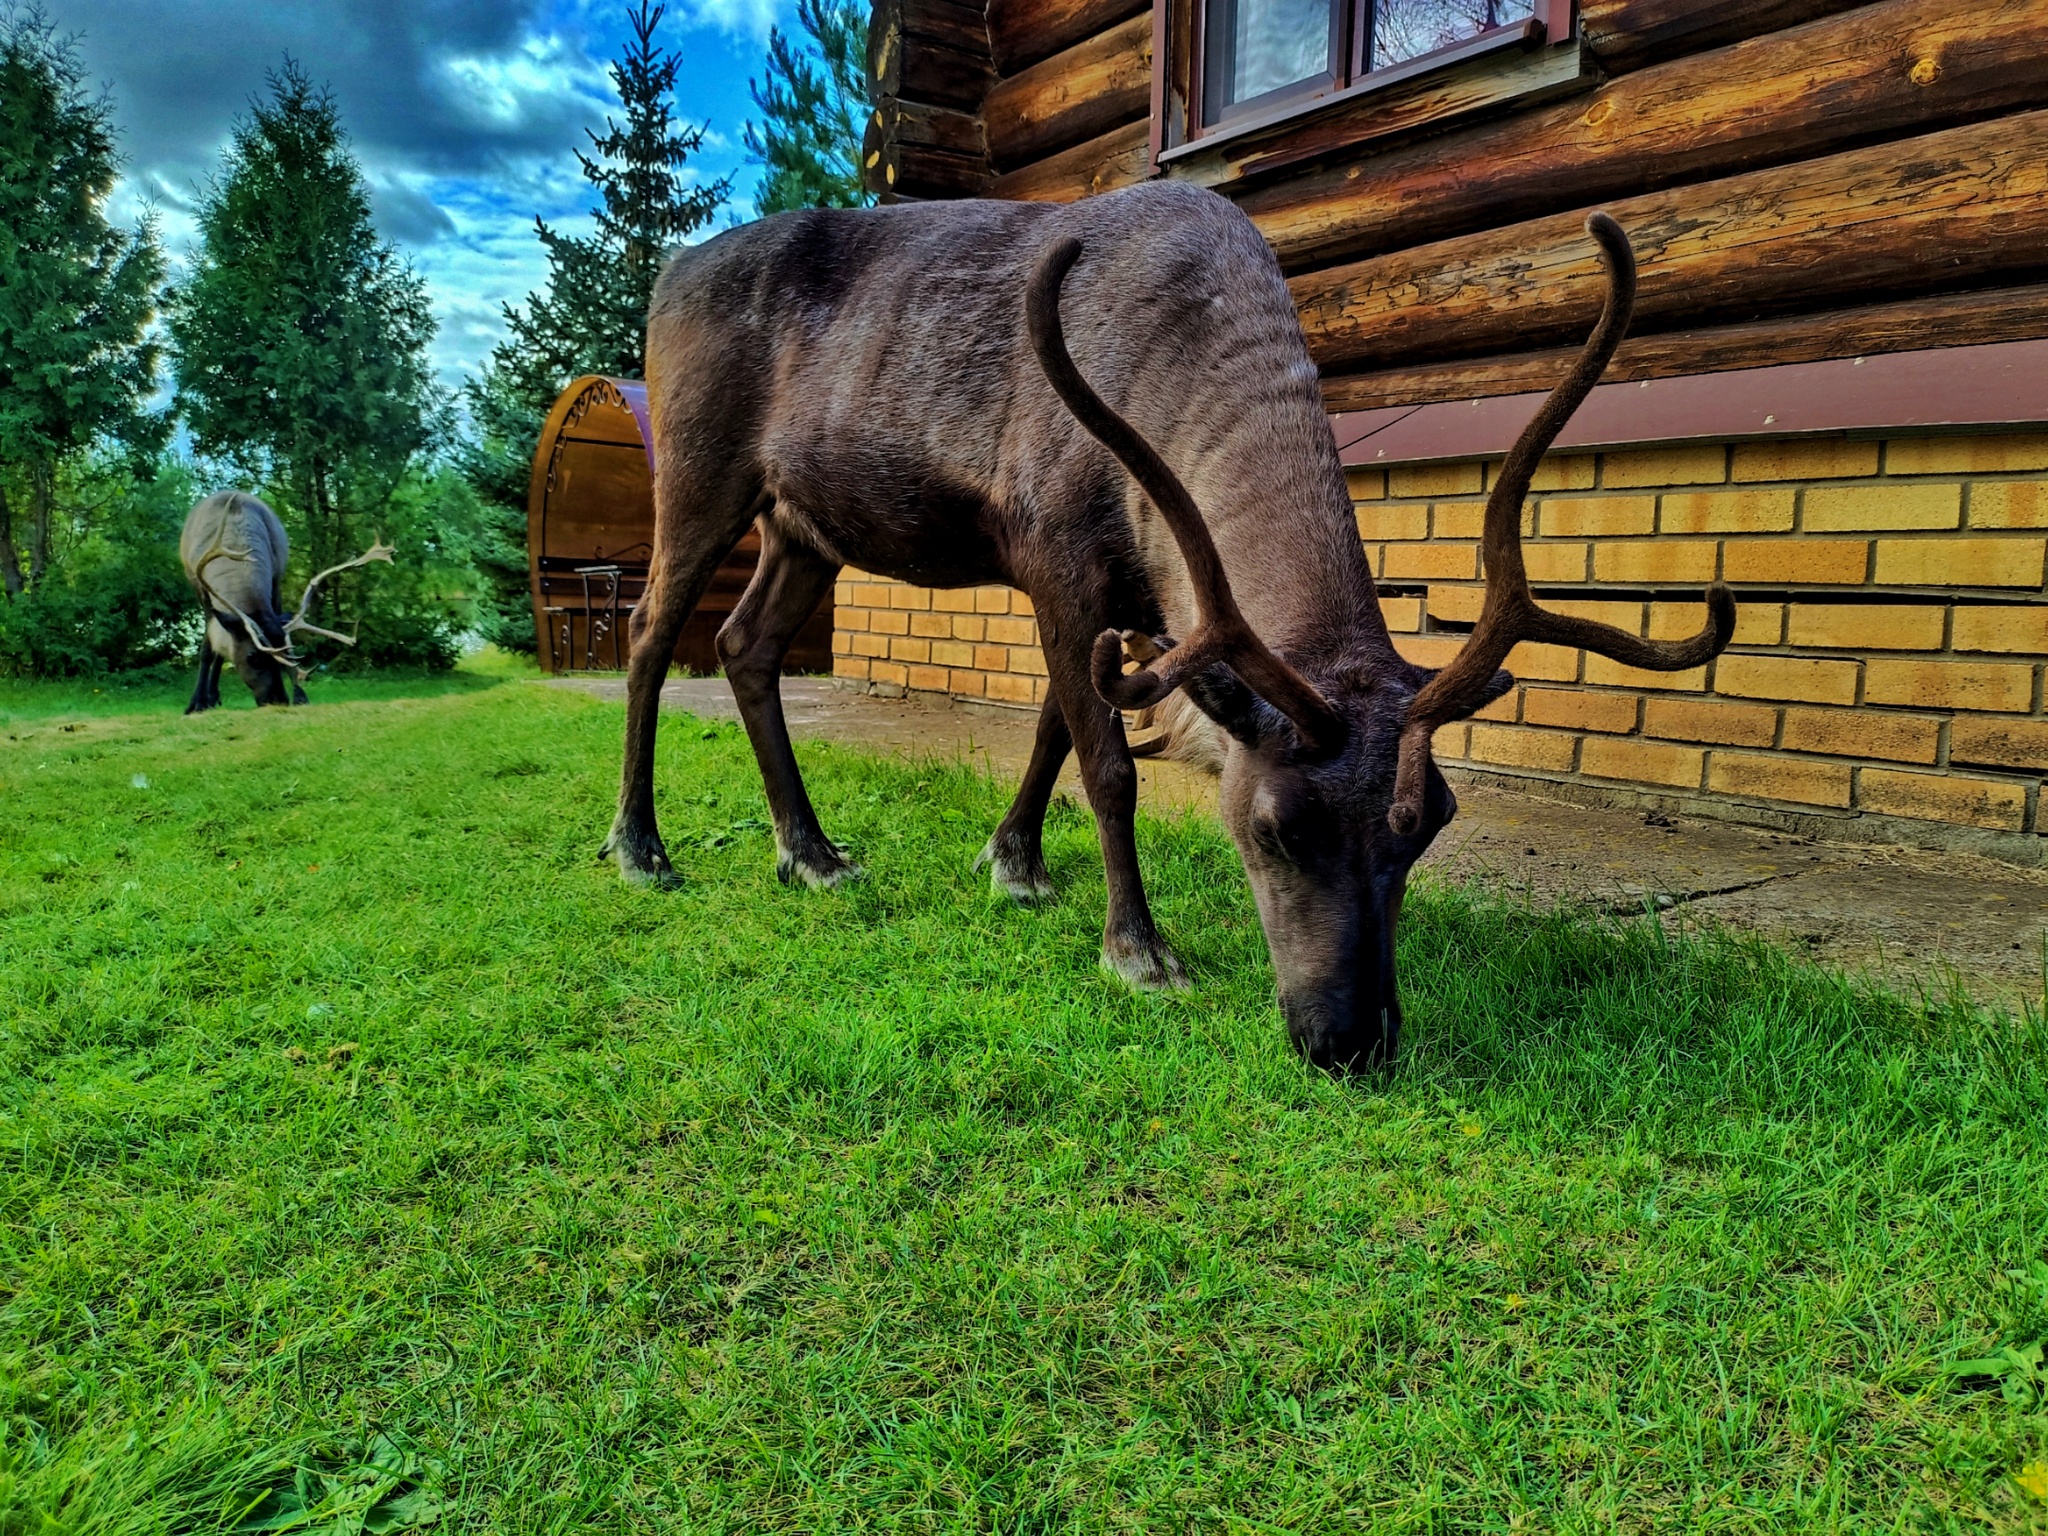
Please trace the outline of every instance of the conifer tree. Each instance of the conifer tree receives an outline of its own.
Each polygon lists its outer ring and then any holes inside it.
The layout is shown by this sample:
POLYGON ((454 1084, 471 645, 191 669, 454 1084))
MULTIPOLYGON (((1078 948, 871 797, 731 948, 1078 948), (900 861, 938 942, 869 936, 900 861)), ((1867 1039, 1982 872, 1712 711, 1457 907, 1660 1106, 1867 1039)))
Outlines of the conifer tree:
POLYGON ((624 110, 624 126, 607 117, 605 134, 589 133, 595 155, 576 151, 584 175, 600 195, 592 236, 565 236, 536 218, 536 229, 550 260, 547 289, 529 295, 524 311, 505 306, 509 340, 493 350, 492 368, 507 373, 518 393, 544 413, 561 387, 578 374, 592 372, 639 378, 644 373, 645 317, 656 277, 668 250, 711 222, 729 192, 730 178, 696 186, 685 174, 686 161, 703 146, 704 128, 676 122, 671 101, 681 56, 657 47, 653 36, 666 8, 641 0, 628 14, 634 38, 610 70, 624 110))
POLYGON ((862 182, 861 146, 868 105, 865 76, 868 8, 861 0, 798 0, 799 41, 776 27, 770 33, 766 84, 750 81, 750 91, 765 120, 747 126, 746 142, 752 158, 764 168, 754 204, 761 215, 808 207, 859 207, 871 201, 862 182))
POLYGON ((600 199, 591 236, 571 237, 535 220, 549 262, 548 282, 519 308, 505 306, 508 337, 494 348, 480 376, 464 387, 470 430, 460 452, 464 472, 492 514, 503 559, 480 558, 497 592, 494 618, 485 625, 497 644, 532 648, 534 642, 524 559, 526 483, 545 417, 562 387, 580 374, 597 373, 636 378, 643 376, 646 315, 655 280, 669 249, 710 224, 729 193, 730 177, 697 184, 685 167, 704 142, 704 129, 675 119, 672 94, 681 58, 654 43, 664 7, 642 0, 627 13, 633 37, 610 71, 623 108, 624 124, 607 118, 605 133, 590 132, 591 152, 577 151, 578 163, 600 199))
POLYGON ((147 338, 165 268, 154 230, 148 220, 131 233, 117 230, 104 212, 119 167, 108 100, 87 97, 77 52, 35 9, 0 8, 0 580, 9 598, 43 581, 52 561, 59 467, 97 442, 122 436, 141 446, 159 426, 144 410, 155 381, 159 349, 147 338), (22 571, 7 482, 27 493, 28 566, 22 571))
POLYGON ((423 281, 375 233, 367 192, 332 99, 291 60, 269 78, 269 94, 236 123, 223 167, 206 192, 199 214, 201 248, 169 305, 169 330, 180 408, 200 453, 227 458, 288 496, 310 564, 329 564, 357 537, 356 519, 379 510, 428 435, 429 373, 425 350, 434 330, 423 281))

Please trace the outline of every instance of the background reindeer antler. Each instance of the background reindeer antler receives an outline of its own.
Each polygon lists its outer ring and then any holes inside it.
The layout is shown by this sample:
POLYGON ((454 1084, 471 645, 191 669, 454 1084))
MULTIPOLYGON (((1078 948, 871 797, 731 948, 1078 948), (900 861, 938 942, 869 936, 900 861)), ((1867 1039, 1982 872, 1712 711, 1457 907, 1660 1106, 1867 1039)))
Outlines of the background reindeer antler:
POLYGON ((352 646, 357 643, 355 636, 345 636, 311 623, 307 617, 320 582, 345 570, 375 562, 392 563, 396 548, 383 543, 380 536, 368 551, 352 560, 327 568, 312 577, 304 590, 298 609, 285 626, 287 637, 294 632, 303 630, 352 646))
POLYGON ((1603 373, 1628 325, 1635 293, 1636 271, 1632 249, 1619 223, 1601 211, 1586 220, 1586 229, 1599 245, 1609 284, 1608 299, 1593 333, 1571 373, 1555 389, 1508 453, 1485 509, 1482 548, 1487 587, 1480 616, 1466 645, 1414 697, 1401 736, 1395 791, 1387 819, 1394 832, 1410 836, 1420 825, 1431 736, 1438 727, 1469 715, 1485 702, 1488 684, 1515 645, 1526 640, 1586 649, 1633 667, 1673 672, 1700 665, 1726 649, 1735 628, 1735 602, 1729 587, 1717 582, 1707 588, 1708 623, 1699 634, 1682 641, 1651 641, 1600 622, 1556 614, 1538 606, 1526 578, 1520 531, 1522 507, 1536 466, 1603 373))
POLYGON ((307 617, 320 582, 340 572, 374 562, 393 563, 395 547, 383 544, 380 537, 363 555, 320 571, 309 580, 296 611, 284 626, 284 644, 274 646, 266 640, 260 627, 233 605, 223 603, 243 624, 250 644, 260 652, 293 667, 303 682, 307 672, 291 643, 291 635, 299 631, 309 632, 353 647, 358 638, 314 625, 307 617))
MULTIPOLYGON (((1085 429, 1105 445, 1135 479, 1168 524, 1188 570, 1197 605, 1197 629, 1183 642, 1165 641, 1163 661, 1122 675, 1124 635, 1109 629, 1097 636, 1092 657, 1092 677, 1099 695, 1115 708, 1135 710, 1156 704, 1195 675, 1218 663, 1226 664, 1248 686, 1290 719, 1314 751, 1338 751, 1345 737, 1344 721, 1317 689, 1263 643, 1243 619, 1207 527, 1189 492, 1143 436, 1101 399, 1078 370, 1066 346, 1059 311, 1062 282, 1082 253, 1081 241, 1069 238, 1055 243, 1040 260, 1027 289, 1026 316, 1032 346, 1056 393, 1085 429)), ((1147 661, 1143 648, 1134 646, 1135 659, 1147 661)))

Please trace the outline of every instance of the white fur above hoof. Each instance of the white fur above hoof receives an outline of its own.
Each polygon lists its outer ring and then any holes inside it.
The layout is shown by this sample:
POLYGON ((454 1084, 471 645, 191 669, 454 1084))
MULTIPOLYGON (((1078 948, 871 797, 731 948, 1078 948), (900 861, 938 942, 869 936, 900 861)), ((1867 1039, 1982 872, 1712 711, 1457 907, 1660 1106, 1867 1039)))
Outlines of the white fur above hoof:
POLYGON ((615 862, 623 883, 638 888, 673 890, 684 883, 661 847, 633 849, 631 844, 614 834, 599 852, 599 860, 615 862))
POLYGON ((973 868, 977 872, 985 866, 990 870, 992 891, 1022 905, 1032 905, 1053 900, 1056 891, 1042 865, 1009 858, 997 852, 995 842, 992 838, 976 858, 973 868))
POLYGON ((666 891, 680 888, 684 883, 683 877, 671 867, 664 864, 658 866, 630 863, 622 858, 615 859, 622 881, 630 887, 666 891))
POLYGON ((812 889, 831 889, 858 881, 864 876, 860 867, 841 858, 835 853, 828 858, 804 857, 785 850, 779 852, 776 870, 778 879, 785 884, 801 884, 812 889))
POLYGON ((1171 950, 1160 942, 1156 947, 1115 946, 1105 943, 1099 962, 1103 969, 1117 976, 1138 991, 1188 991, 1190 984, 1185 969, 1171 950))

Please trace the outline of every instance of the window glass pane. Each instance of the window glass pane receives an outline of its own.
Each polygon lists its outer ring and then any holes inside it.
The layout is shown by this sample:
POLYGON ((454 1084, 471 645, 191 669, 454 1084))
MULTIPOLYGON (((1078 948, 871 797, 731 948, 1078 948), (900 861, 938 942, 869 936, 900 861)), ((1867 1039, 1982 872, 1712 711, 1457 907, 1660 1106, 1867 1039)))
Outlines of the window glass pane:
POLYGON ((1525 21, 1533 14, 1533 0, 1374 0, 1370 69, 1383 69, 1471 38, 1496 27, 1525 21))
POLYGON ((1205 91, 1211 121, 1219 109, 1306 80, 1329 77, 1334 73, 1333 0, 1213 0, 1209 7, 1205 91))

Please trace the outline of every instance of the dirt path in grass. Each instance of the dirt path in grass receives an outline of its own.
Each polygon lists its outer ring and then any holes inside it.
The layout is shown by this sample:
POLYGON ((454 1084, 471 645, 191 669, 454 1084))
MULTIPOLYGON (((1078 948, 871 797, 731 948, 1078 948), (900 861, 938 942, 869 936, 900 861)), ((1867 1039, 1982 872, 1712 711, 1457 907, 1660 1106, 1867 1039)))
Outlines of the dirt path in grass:
MULTIPOLYGON (((1588 808, 1480 784, 1459 783, 1460 814, 1424 862, 1444 876, 1524 889, 1540 902, 1567 900, 1628 912, 1654 904, 1676 918, 1696 912, 1761 932, 1837 966, 1878 971, 1897 982, 1938 986, 1951 966, 1979 998, 2041 1000, 2048 925, 2048 874, 1962 853, 1828 843, 1728 823, 1609 808, 1588 808)), ((1001 777, 1017 778, 1029 756, 1036 713, 917 695, 889 699, 823 678, 784 680, 785 709, 792 732, 897 754, 968 760, 1001 777)), ((1179 764, 1140 762, 1140 802, 1154 809, 1214 811, 1214 780, 1179 764)), ((664 688, 664 706, 709 718, 737 719, 730 691, 721 679, 671 679, 664 688)), ((622 679, 590 676, 549 683, 622 700, 622 679)), ((1070 759, 1062 784, 1077 795, 1080 785, 1070 759)))

